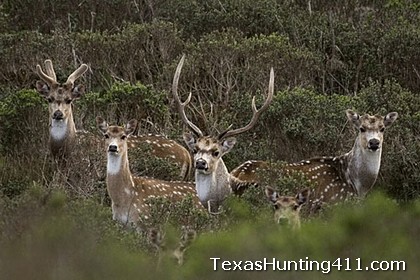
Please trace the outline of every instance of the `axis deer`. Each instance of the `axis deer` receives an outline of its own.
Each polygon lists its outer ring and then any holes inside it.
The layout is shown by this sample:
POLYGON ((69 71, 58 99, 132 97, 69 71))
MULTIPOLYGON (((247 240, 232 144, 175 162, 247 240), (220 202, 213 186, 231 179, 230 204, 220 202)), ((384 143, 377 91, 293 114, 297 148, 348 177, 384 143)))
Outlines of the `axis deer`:
POLYGON ((197 236, 197 232, 196 231, 185 226, 181 227, 182 234, 177 247, 173 250, 168 250, 164 240, 164 236, 160 230, 154 228, 150 230, 148 235, 150 243, 154 246, 158 255, 157 269, 159 269, 163 256, 170 252, 172 257, 174 257, 177 261, 178 265, 182 265, 184 262, 184 256, 185 252, 190 246, 197 236))
POLYGON ((150 207, 147 200, 150 198, 159 197, 167 198, 171 201, 177 201, 181 200, 189 195, 191 195, 197 207, 203 208, 196 194, 193 183, 172 181, 165 181, 152 178, 133 176, 129 167, 127 139, 132 135, 137 124, 137 120, 131 120, 125 127, 117 126, 109 126, 105 120, 100 117, 96 118, 97 125, 104 136, 106 145, 107 161, 107 176, 106 180, 107 190, 112 202, 112 207, 113 219, 118 221, 123 224, 133 224, 140 228, 138 224, 140 215, 147 220, 150 207))
POLYGON ((265 187, 265 193, 267 198, 272 204, 275 210, 274 215, 274 220, 279 224, 281 220, 285 220, 293 229, 300 229, 300 210, 304 204, 309 200, 310 190, 307 188, 301 191, 295 196, 280 196, 277 191, 270 187, 265 187))
MULTIPOLYGON (((276 167, 279 176, 283 176, 295 172, 301 172, 314 186, 311 190, 310 203, 311 209, 315 210, 324 203, 344 201, 352 197, 363 197, 367 194, 374 184, 377 178, 380 167, 384 130, 388 127, 397 119, 398 115, 396 112, 388 113, 385 117, 378 115, 372 115, 366 114, 362 116, 351 110, 346 111, 347 118, 356 128, 359 132, 353 147, 349 152, 339 156, 333 157, 322 157, 314 158, 296 163, 291 163, 276 167)), ((263 180, 260 176, 273 167, 269 162, 261 161, 247 161, 232 171, 230 175, 235 176, 244 181, 259 182, 263 180)))
POLYGON ((49 105, 50 121, 50 134, 49 141, 50 149, 54 157, 65 157, 69 154, 76 138, 76 129, 73 117, 72 106, 72 101, 78 99, 85 93, 85 87, 81 85, 74 86, 74 82, 84 73, 88 70, 88 66, 84 63, 68 77, 66 82, 62 84, 57 81, 56 75, 51 60, 46 60, 45 65, 46 73, 44 73, 40 65, 36 65, 37 74, 43 80, 36 82, 37 91, 48 101, 49 105))
POLYGON ((252 100, 252 107, 253 115, 251 120, 246 126, 232 130, 231 127, 216 136, 205 135, 199 128, 188 119, 185 112, 185 107, 191 100, 192 94, 190 93, 186 101, 181 102, 178 92, 178 83, 181 70, 185 59, 185 54, 181 59, 178 65, 173 79, 172 92, 180 115, 185 125, 189 127, 194 134, 184 133, 183 137, 185 142, 194 156, 195 179, 197 194, 203 204, 208 207, 209 212, 213 212, 213 209, 217 209, 225 198, 231 193, 231 185, 245 184, 230 175, 223 161, 222 157, 232 149, 237 140, 233 136, 238 135, 247 131, 254 127, 259 117, 268 107, 272 100, 274 91, 274 72, 272 67, 270 73, 269 88, 267 97, 261 108, 258 111, 255 104, 255 96, 252 100))
MULTIPOLYGON (((85 92, 85 87, 81 85, 74 86, 74 83, 88 68, 87 64, 83 64, 69 76, 67 80, 64 84, 60 84, 57 80, 52 61, 48 59, 45 63, 46 74, 42 69, 40 65, 36 65, 37 73, 43 81, 37 81, 36 86, 38 92, 49 102, 50 124, 50 133, 49 142, 52 155, 56 158, 67 158, 70 154, 73 147, 75 148, 74 141, 79 138, 89 138, 88 143, 96 143, 94 135, 77 131, 73 117, 72 102, 82 97, 85 92)), ((132 149, 144 146, 151 147, 150 151, 153 156, 167 160, 181 168, 180 175, 180 179, 187 180, 190 176, 192 163, 191 156, 187 149, 175 141, 159 135, 143 135, 131 136, 128 142, 128 147, 132 149)))

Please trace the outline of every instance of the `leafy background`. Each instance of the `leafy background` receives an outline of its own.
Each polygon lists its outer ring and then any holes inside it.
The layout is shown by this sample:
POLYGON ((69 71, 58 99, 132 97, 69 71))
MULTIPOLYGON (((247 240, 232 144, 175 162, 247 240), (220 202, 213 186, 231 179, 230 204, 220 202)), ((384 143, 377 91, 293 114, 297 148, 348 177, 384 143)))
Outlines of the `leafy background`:
MULTIPOLYGON (((333 278, 392 279, 399 277, 414 278, 418 273, 419 250, 420 138, 420 3, 408 0, 367 1, 283 0, 241 1, 137 0, 76 1, 4 0, 0 4, 0 271, 5 279, 54 279, 137 278, 141 275, 170 278, 257 278, 261 272, 212 272, 210 257, 243 260, 274 256, 286 259, 310 258, 319 260, 349 257, 365 260, 407 260, 407 272, 335 272, 333 278), (386 131, 381 170, 373 192, 366 200, 355 205, 330 207, 319 217, 304 218, 302 230, 296 233, 272 223, 272 212, 260 193, 250 193, 242 199, 229 201, 224 214, 214 217, 190 219, 201 234, 187 254, 186 264, 179 269, 169 257, 156 270, 156 254, 145 237, 121 228, 112 221, 103 177, 95 175, 102 166, 103 148, 78 147, 74 164, 67 170, 57 170, 50 158, 46 146, 48 137, 47 104, 34 90, 36 80, 35 65, 52 58, 59 79, 63 80, 83 62, 91 68, 78 82, 87 85, 87 94, 75 103, 74 111, 77 127, 97 134, 93 118, 100 114, 111 122, 122 124, 135 117, 140 121, 139 133, 161 133, 182 143, 182 127, 169 90, 177 63, 184 52, 187 56, 180 81, 180 92, 184 98, 192 91, 193 98, 188 114, 199 127, 210 133, 223 130, 231 123, 236 127, 243 125, 251 118, 250 102, 254 94, 260 103, 267 90, 270 66, 275 69, 275 96, 272 104, 253 130, 242 135, 231 153, 224 157, 229 170, 248 159, 296 161, 318 155, 337 155, 350 150, 357 132, 346 122, 345 109, 351 108, 361 113, 382 114, 397 110, 400 118, 386 131), (87 156, 96 163, 93 167, 78 159, 87 156)), ((178 172, 164 162, 138 155, 132 160, 141 174, 169 179, 178 172)), ((174 220, 184 212, 169 208, 170 219, 161 226, 167 229, 167 240, 176 240, 180 230, 174 220)), ((266 277, 277 278, 283 274, 292 279, 302 277, 302 273, 266 272, 266 277)), ((315 279, 327 277, 320 272, 304 272, 303 276, 315 279)))

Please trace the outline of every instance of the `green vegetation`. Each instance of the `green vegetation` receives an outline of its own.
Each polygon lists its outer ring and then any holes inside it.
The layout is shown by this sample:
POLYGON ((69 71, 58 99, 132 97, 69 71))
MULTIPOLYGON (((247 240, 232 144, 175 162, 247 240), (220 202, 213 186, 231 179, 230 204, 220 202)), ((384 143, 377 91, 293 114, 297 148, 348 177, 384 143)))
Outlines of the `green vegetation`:
MULTIPOLYGON (((283 260, 296 260, 307 257, 312 260, 351 259, 353 271, 330 272, 334 279, 415 279, 418 274, 420 222, 420 4, 413 0, 337 1, 324 0, 202 1, 131 1, 125 0, 85 1, 8 0, 0 3, 0 279, 129 279, 133 278, 174 279, 229 279, 258 278, 261 272, 212 272, 212 257, 238 261, 277 257, 283 260), (91 67, 78 81, 87 87, 86 95, 74 102, 74 116, 77 127, 98 135, 94 117, 101 116, 113 123, 122 125, 132 118, 139 120, 139 133, 163 134, 182 143, 183 128, 170 91, 173 75, 180 56, 185 53, 187 58, 180 78, 179 92, 184 100, 191 91, 193 97, 186 113, 203 130, 210 133, 221 131, 231 124, 237 128, 250 120, 252 96, 256 96, 257 108, 267 90, 270 66, 275 69, 275 94, 273 102, 252 131, 239 136, 237 144, 224 160, 230 170, 249 158, 289 162, 322 155, 338 155, 350 150, 357 133, 346 120, 345 110, 350 108, 360 113, 383 114, 393 111, 400 113, 397 121, 385 132, 381 171, 372 192, 366 200, 329 207, 318 217, 303 217, 301 232, 294 232, 286 227, 273 224, 272 210, 260 189, 248 190, 242 198, 229 197, 221 214, 209 217, 192 211, 189 199, 175 206, 158 199, 151 202, 155 207, 149 226, 165 229, 168 248, 176 247, 182 225, 197 229, 199 237, 187 251, 185 265, 179 268, 169 256, 164 255, 160 268, 156 271, 157 255, 145 236, 116 224, 111 218, 111 209, 104 182, 105 153, 100 140, 96 146, 80 145, 66 168, 59 169, 48 153, 48 105, 34 89, 36 79, 35 66, 48 58, 52 59, 58 78, 62 82, 82 62, 91 67), (407 272, 359 272, 353 266, 360 257, 364 265, 372 260, 405 260, 407 272)), ((167 179, 178 177, 178 169, 165 161, 150 158, 146 148, 130 155, 131 165, 139 174, 167 179)), ((276 272, 265 272, 266 278, 325 279, 323 272, 276 272)), ((310 184, 298 176, 279 180, 274 187, 285 193, 310 184)))
MULTIPOLYGON (((141 277, 147 279, 235 279, 267 277, 272 280, 281 277, 297 279, 303 275, 312 279, 325 279, 327 269, 331 277, 343 279, 394 279, 398 276, 413 280, 419 272, 418 261, 420 249, 418 239, 420 228, 418 221, 420 217, 420 205, 418 201, 402 206, 379 193, 375 193, 363 202, 331 207, 320 217, 305 220, 300 231, 296 232, 287 227, 272 223, 272 214, 267 207, 254 208, 253 204, 243 199, 231 199, 225 206, 229 210, 221 215, 187 222, 197 225, 201 233, 186 253, 187 260, 184 266, 178 268, 168 252, 157 268, 157 257, 154 249, 144 237, 121 227, 110 219, 110 208, 89 199, 70 200, 61 192, 44 190, 43 186, 33 186, 26 192, 12 201, 5 198, 0 199, 0 210, 5 214, 0 217, 1 238, 0 247, 0 274, 7 279, 76 279, 135 279, 141 277), (211 258, 220 258, 225 261, 261 261, 265 258, 271 263, 273 257, 280 261, 287 260, 330 261, 330 267, 324 266, 317 271, 296 272, 272 271, 270 264, 267 272, 223 271, 219 260, 217 270, 213 272, 214 262, 211 258), (363 270, 373 261, 405 261, 406 271, 356 271, 359 257, 363 270), (350 260, 350 271, 346 271, 346 257, 350 260), (338 270, 338 257, 343 266, 338 270), (213 232, 205 228, 210 225, 213 232)), ((166 229, 167 248, 176 248, 179 233, 174 227, 178 217, 181 224, 186 221, 188 203, 173 208, 171 224, 164 223, 168 216, 161 217, 160 225, 166 229)))

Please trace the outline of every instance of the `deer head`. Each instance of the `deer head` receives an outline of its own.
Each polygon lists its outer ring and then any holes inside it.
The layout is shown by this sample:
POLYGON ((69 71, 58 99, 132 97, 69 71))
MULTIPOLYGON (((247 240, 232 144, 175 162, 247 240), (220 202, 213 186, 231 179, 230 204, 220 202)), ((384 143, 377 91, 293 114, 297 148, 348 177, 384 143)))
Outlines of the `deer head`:
POLYGON ((40 65, 37 65, 36 69, 38 75, 42 81, 37 81, 36 86, 38 92, 48 101, 50 116, 52 121, 58 121, 67 123, 70 118, 72 122, 72 109, 71 105, 73 100, 79 99, 84 93, 85 89, 83 85, 74 86, 74 82, 84 73, 87 71, 88 67, 86 64, 83 64, 69 76, 65 83, 58 83, 55 72, 51 60, 46 60, 45 63, 46 74, 42 69, 40 65))
POLYGON ((184 261, 184 256, 186 251, 191 245, 197 237, 197 232, 193 229, 192 229, 187 226, 182 226, 181 229, 182 230, 180 239, 176 248, 172 250, 168 248, 165 242, 165 235, 158 229, 154 228, 150 229, 148 235, 151 245, 155 248, 158 255, 157 269, 159 269, 163 256, 168 253, 167 251, 171 252, 171 256, 177 260, 178 265, 183 265, 184 261))
POLYGON ((127 140, 129 136, 133 134, 137 125, 137 120, 133 119, 129 121, 125 127, 117 126, 109 126, 107 122, 101 117, 96 118, 97 125, 100 130, 103 134, 105 139, 107 152, 114 155, 120 155, 127 152, 127 140))
POLYGON ((381 149, 383 141, 383 135, 385 128, 390 126, 398 117, 398 113, 394 112, 389 113, 384 117, 377 115, 372 116, 368 114, 361 116, 357 113, 349 109, 346 112, 348 120, 359 130, 358 140, 363 151, 375 152, 381 149))
POLYGON ((295 229, 300 227, 300 210, 303 204, 304 204, 309 200, 310 190, 307 188, 301 191, 295 196, 280 196, 279 193, 270 187, 266 187, 265 192, 267 199, 273 204, 275 211, 274 215, 276 223, 279 223, 283 220, 289 223, 295 229))

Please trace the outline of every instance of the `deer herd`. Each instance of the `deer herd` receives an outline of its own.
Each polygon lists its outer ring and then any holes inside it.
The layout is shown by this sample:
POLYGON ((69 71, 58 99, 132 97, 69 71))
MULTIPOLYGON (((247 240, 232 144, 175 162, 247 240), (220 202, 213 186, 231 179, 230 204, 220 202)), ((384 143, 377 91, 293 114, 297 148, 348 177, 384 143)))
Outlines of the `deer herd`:
MULTIPOLYGON (((96 119, 97 126, 104 138, 104 152, 107 158, 106 171, 107 192, 111 200, 112 215, 113 219, 125 225, 131 225, 140 230, 144 229, 141 221, 149 219, 150 198, 165 198, 172 202, 191 197, 196 208, 214 214, 219 212, 225 199, 231 195, 241 195, 247 188, 262 188, 268 201, 273 205, 275 221, 285 220, 294 228, 300 228, 300 210, 305 203, 311 213, 318 211, 325 205, 363 197, 369 192, 377 179, 380 167, 384 132, 399 116, 396 112, 389 113, 385 116, 365 114, 361 115, 351 110, 346 111, 347 120, 359 131, 352 149, 343 155, 317 157, 293 163, 275 164, 268 161, 250 159, 229 172, 222 158, 226 154, 231 151, 236 142, 235 136, 250 130, 255 126, 261 114, 265 112, 272 101, 274 93, 274 71, 271 67, 267 96, 262 106, 258 110, 253 97, 251 105, 253 115, 248 124, 243 127, 235 129, 229 128, 216 135, 207 135, 187 117, 185 110, 192 97, 192 92, 183 103, 178 93, 178 83, 185 58, 185 54, 180 60, 173 78, 172 93, 179 115, 185 125, 191 132, 184 133, 183 138, 187 149, 175 141, 159 135, 133 135, 137 125, 137 120, 131 120, 124 126, 110 125, 100 115, 96 119), (178 180, 166 181, 149 177, 138 177, 133 175, 130 169, 128 152, 142 145, 150 147, 153 156, 169 160, 181 169, 178 180), (310 188, 296 189, 294 196, 281 196, 274 185, 277 180, 295 174, 301 174, 310 184, 310 188), (194 173, 194 182, 188 182, 192 169, 194 173), (275 175, 267 177, 267 172, 275 175)), ((51 154, 55 159, 64 160, 69 157, 79 137, 73 117, 72 106, 73 101, 82 97, 85 91, 84 85, 75 85, 75 81, 90 68, 84 63, 68 77, 65 83, 58 82, 51 60, 45 60, 45 73, 41 66, 37 64, 36 71, 41 80, 36 83, 36 90, 49 102, 49 146, 51 154)), ((181 246, 177 251, 179 262, 182 262, 182 253, 186 246, 181 246)), ((159 241, 153 243, 159 247, 159 241)))

